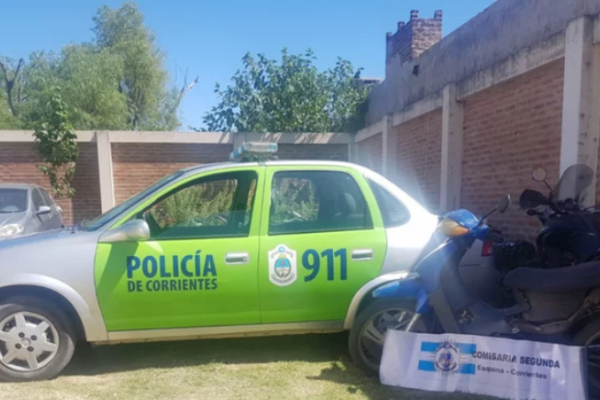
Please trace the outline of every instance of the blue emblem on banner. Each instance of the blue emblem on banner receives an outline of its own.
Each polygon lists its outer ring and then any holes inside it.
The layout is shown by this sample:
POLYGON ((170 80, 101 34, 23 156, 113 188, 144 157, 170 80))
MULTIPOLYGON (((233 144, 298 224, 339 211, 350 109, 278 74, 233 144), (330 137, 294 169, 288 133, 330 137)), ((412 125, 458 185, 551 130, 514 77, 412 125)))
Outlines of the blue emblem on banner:
POLYGON ((433 372, 437 372, 445 374, 451 374, 455 373, 464 374, 475 374, 476 368, 475 364, 465 362, 466 356, 472 355, 477 349, 475 344, 456 343, 449 341, 443 341, 438 343, 434 342, 421 342, 421 352, 427 356, 428 360, 419 360, 418 369, 422 371, 433 372))

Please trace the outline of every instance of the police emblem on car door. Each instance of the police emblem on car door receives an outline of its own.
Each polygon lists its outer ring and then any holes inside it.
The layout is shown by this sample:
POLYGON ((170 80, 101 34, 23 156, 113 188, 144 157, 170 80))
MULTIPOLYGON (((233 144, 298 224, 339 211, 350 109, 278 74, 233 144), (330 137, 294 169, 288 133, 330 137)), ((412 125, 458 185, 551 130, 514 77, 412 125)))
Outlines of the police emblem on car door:
POLYGON ((269 278, 271 282, 278 286, 287 286, 292 284, 297 278, 297 274, 296 251, 293 250, 284 245, 278 245, 276 248, 269 252, 269 278))

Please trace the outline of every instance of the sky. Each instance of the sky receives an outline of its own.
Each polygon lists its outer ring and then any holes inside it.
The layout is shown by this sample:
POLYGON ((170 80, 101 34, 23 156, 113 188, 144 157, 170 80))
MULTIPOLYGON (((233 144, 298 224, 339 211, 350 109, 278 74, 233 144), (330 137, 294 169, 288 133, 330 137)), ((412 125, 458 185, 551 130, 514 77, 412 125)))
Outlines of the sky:
MULTIPOLYGON (((278 58, 282 48, 287 47, 290 53, 302 53, 310 47, 318 58, 317 67, 324 69, 333 67, 338 56, 351 61, 354 66, 364 68, 362 76, 384 78, 385 64, 385 36, 387 31, 396 32, 397 21, 408 21, 411 9, 419 9, 421 17, 432 18, 436 9, 444 11, 443 31, 447 35, 492 4, 494 0, 300 0, 137 0, 138 4, 146 19, 146 23, 156 34, 160 46, 167 54, 166 65, 174 79, 179 70, 188 71, 188 81, 199 76, 199 84, 188 93, 181 106, 182 130, 202 126, 202 116, 218 101, 213 92, 215 83, 228 84, 235 71, 241 67, 241 58, 246 52, 263 53, 270 58, 278 58)), ((99 6, 119 7, 124 0, 0 0, 0 55, 14 58, 27 57, 31 52, 40 50, 59 51, 65 44, 86 42, 92 39, 92 18, 99 6)), ((180 86, 183 74, 178 73, 180 86)))

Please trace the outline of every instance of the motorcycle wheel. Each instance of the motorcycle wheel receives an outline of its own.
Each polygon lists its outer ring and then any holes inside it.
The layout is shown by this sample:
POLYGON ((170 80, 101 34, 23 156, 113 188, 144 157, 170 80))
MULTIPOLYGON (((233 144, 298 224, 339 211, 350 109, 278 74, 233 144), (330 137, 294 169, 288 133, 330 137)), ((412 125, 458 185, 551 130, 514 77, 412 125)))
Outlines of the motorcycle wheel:
POLYGON ((588 370, 588 391, 590 399, 600 399, 600 315, 595 315, 590 321, 586 323, 580 331, 578 331, 574 338, 574 344, 585 347, 587 352, 588 370))
MULTIPOLYGON (((395 299, 382 299, 374 302, 359 313, 350 332, 349 341, 349 351, 355 365, 368 375, 378 376, 385 338, 385 334, 388 329, 401 330, 408 324, 414 314, 414 305, 411 301, 395 299)), ((414 325, 410 332, 427 333, 427 324, 423 319, 419 319, 414 325)))

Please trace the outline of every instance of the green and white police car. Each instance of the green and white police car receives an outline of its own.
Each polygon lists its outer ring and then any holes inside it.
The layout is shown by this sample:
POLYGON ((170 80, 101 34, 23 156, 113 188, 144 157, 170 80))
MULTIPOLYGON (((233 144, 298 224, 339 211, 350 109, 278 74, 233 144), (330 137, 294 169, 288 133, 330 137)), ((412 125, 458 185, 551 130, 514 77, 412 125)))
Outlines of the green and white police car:
MULTIPOLYGON (((139 341, 341 331, 351 330, 350 350, 358 364, 366 369, 376 369, 384 337, 382 324, 400 327, 412 318, 408 307, 374 301, 370 293, 375 288, 406 273, 430 244, 439 219, 386 179, 362 166, 341 162, 313 161, 248 161, 201 165, 176 172, 83 226, 8 240, 0 242, 0 381, 26 381, 53 378, 70 362, 77 341, 104 344, 139 341)), ((232 156, 242 156, 264 150, 265 144, 246 144, 232 156)))

